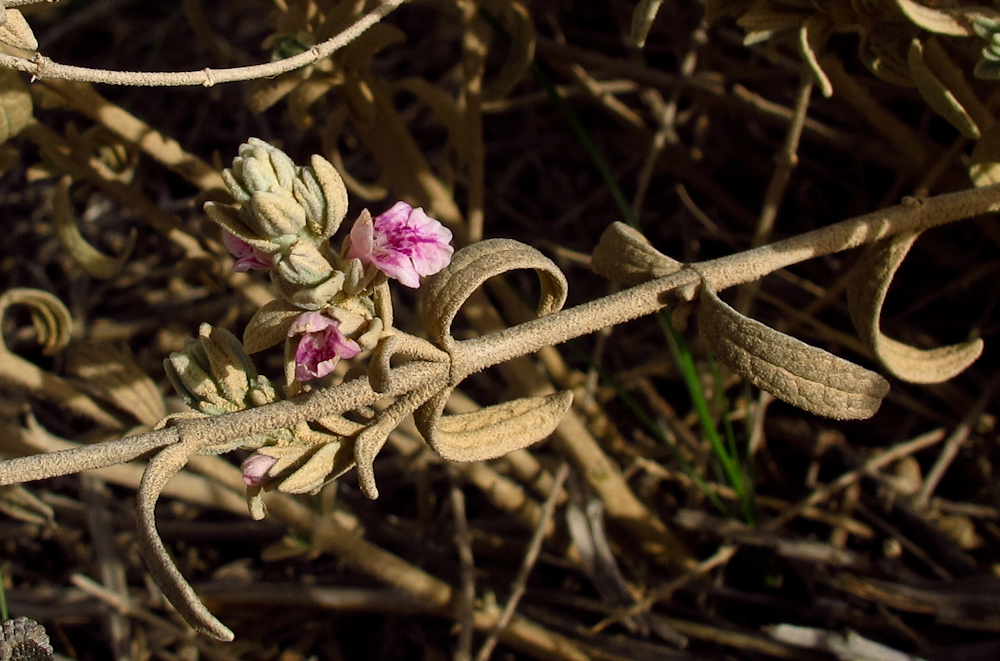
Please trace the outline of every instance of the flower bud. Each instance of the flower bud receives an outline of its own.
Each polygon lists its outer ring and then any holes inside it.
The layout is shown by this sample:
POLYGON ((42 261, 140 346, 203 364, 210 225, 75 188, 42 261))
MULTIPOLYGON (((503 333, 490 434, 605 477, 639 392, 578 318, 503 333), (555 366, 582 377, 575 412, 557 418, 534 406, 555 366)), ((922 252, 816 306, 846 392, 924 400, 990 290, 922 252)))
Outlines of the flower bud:
POLYGON ((259 139, 252 138, 241 147, 232 167, 222 172, 225 184, 241 208, 239 212, 239 222, 233 222, 231 215, 219 212, 219 203, 207 203, 206 208, 213 219, 236 236, 265 251, 274 252, 254 241, 271 241, 290 235, 318 245, 336 232, 347 210, 347 192, 342 178, 327 160, 317 155, 312 156, 310 167, 299 167, 282 151, 259 139))
POLYGON ((275 274, 282 279, 294 285, 307 286, 315 286, 329 279, 336 269, 314 244, 297 239, 288 249, 277 254, 274 264, 275 274))
POLYGON ((208 415, 218 415, 246 409, 275 401, 278 396, 267 378, 259 375, 239 341, 229 331, 206 324, 201 324, 198 340, 187 340, 183 351, 171 353, 164 363, 166 373, 174 388, 190 407, 208 415))
POLYGON ((261 454, 255 453, 249 456, 241 465, 244 483, 248 486, 260 486, 268 477, 268 473, 278 460, 273 457, 261 454))

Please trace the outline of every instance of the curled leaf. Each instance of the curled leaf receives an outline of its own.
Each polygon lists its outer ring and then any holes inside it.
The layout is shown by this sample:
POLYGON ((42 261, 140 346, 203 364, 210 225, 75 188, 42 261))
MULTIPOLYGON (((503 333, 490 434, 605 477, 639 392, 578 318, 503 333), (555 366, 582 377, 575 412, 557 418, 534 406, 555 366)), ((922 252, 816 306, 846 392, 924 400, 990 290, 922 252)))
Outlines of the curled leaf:
POLYGON ((793 405, 822 416, 838 419, 865 419, 875 414, 889 389, 888 383, 879 375, 823 350, 800 341, 741 314, 721 300, 707 282, 703 281, 700 308, 699 323, 702 336, 719 359, 756 386, 793 405))
POLYGON ((520 2, 505 3, 506 9, 503 16, 508 20, 511 39, 507 57, 497 75, 483 85, 482 96, 484 101, 498 100, 507 96, 527 73, 534 60, 535 44, 535 32, 533 19, 529 10, 520 2))
MULTIPOLYGON (((0 386, 25 391, 34 396, 53 401, 66 409, 109 428, 121 428, 121 423, 101 408, 85 393, 75 385, 10 352, 4 344, 0 341, 0 386)), ((53 355, 67 346, 72 330, 72 318, 63 303, 55 296, 47 292, 33 289, 15 288, 0 294, 0 323, 11 306, 23 305, 29 308, 37 339, 46 355, 53 355)))
POLYGON ((224 641, 232 641, 235 635, 201 603, 195 591, 183 576, 171 558, 157 532, 155 521, 155 507, 160 494, 169 480, 182 469, 198 450, 197 443, 186 441, 167 447, 151 460, 137 490, 138 534, 140 549, 152 576, 168 600, 194 629, 210 637, 224 641))
POLYGON ((863 341, 869 346, 886 369, 895 376, 905 381, 926 384, 943 382, 952 378, 964 370, 981 355, 984 342, 980 339, 928 350, 923 350, 889 338, 881 332, 879 319, 888 289, 895 273, 918 236, 918 233, 907 233, 875 243, 868 247, 855 266, 848 292, 850 316, 863 341))
POLYGON ((608 226, 602 234, 591 258, 591 268, 600 275, 616 283, 627 285, 635 285, 673 273, 681 269, 683 264, 657 251, 639 231, 621 222, 615 222, 608 226))
POLYGON ((916 37, 911 43, 908 55, 908 62, 913 80, 921 95, 931 108, 966 136, 977 140, 981 135, 981 130, 965 106, 960 102, 947 79, 943 80, 939 77, 940 71, 934 72, 925 58, 925 45, 916 37))
MULTIPOLYGON (((520 399, 454 416, 442 416, 451 391, 473 370, 468 367, 475 362, 464 354, 462 343, 451 337, 451 323, 466 300, 489 278, 514 269, 534 269, 539 277, 541 293, 537 310, 540 316, 559 311, 566 300, 567 286, 565 277, 555 264, 536 250, 518 242, 504 239, 491 239, 474 244, 456 252, 450 265, 427 281, 420 308, 425 327, 433 343, 451 357, 448 386, 439 390, 413 413, 419 430, 434 450, 445 458, 457 461, 474 461, 497 457, 543 439, 554 431, 573 399, 569 391, 544 396, 520 399)), ((410 350, 415 353, 429 353, 414 345, 410 350)))
POLYGON ((433 381, 428 384, 409 392, 380 413, 375 421, 370 424, 355 437, 354 456, 360 488, 367 497, 374 500, 379 496, 375 480, 373 462, 387 440, 389 435, 405 417, 426 401, 434 392, 437 386, 433 381))
POLYGON ((130 255, 136 243, 137 235, 135 228, 131 230, 124 249, 119 257, 115 258, 105 255, 90 245, 82 235, 76 223, 72 209, 69 191, 72 180, 68 175, 59 179, 54 192, 53 207, 53 220, 57 236, 62 246, 79 265, 92 277, 98 279, 110 279, 119 273, 130 255))
POLYGON ((44 355, 53 355, 64 349, 69 343, 72 331, 72 317, 62 301, 51 293, 35 289, 17 288, 8 290, 0 298, 0 318, 5 315, 9 307, 15 305, 24 305, 29 307, 33 326, 36 332, 38 341, 42 346, 44 355))
POLYGON ((476 243, 457 252, 448 267, 428 279, 424 284, 420 308, 421 315, 429 336, 439 347, 447 349, 448 345, 454 342, 450 335, 452 323, 459 310, 474 291, 490 278, 515 269, 534 269, 539 276, 541 287, 538 315, 544 315, 560 310, 566 299, 567 285, 565 277, 554 263, 536 250, 517 241, 506 239, 491 239, 476 243))
POLYGON ((439 394, 413 414, 418 428, 431 446, 440 456, 451 461, 468 462, 492 459, 526 447, 547 437, 553 432, 572 404, 572 391, 563 391, 540 397, 520 398, 470 412, 446 416, 442 415, 450 390, 439 394))

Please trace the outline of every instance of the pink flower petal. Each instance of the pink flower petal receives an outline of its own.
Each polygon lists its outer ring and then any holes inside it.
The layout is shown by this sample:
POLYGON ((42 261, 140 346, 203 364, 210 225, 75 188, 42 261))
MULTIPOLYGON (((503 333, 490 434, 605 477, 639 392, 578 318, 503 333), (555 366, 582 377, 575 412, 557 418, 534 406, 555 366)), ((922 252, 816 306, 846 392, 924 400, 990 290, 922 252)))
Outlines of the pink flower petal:
POLYGON ((370 263, 388 276, 411 288, 419 287, 421 277, 437 273, 450 263, 454 250, 450 243, 453 234, 435 219, 431 218, 420 208, 415 209, 401 201, 369 222, 366 216, 355 223, 351 233, 351 247, 348 252, 348 257, 361 259, 365 263, 370 263))
POLYGON ((360 352, 360 347, 356 341, 348 338, 340 331, 338 321, 316 312, 307 312, 300 315, 292 324, 288 333, 289 337, 296 335, 302 335, 295 352, 295 379, 301 382, 324 377, 332 372, 341 358, 352 358, 360 352))
POLYGON ((346 256, 350 259, 357 258, 368 264, 373 246, 373 223, 370 214, 366 212, 361 214, 352 227, 350 234, 351 240, 351 244, 346 256))
POLYGON ((252 270, 269 270, 272 266, 272 260, 271 256, 255 248, 235 235, 225 231, 223 231, 223 243, 232 255, 237 258, 232 268, 233 272, 246 272, 252 270))

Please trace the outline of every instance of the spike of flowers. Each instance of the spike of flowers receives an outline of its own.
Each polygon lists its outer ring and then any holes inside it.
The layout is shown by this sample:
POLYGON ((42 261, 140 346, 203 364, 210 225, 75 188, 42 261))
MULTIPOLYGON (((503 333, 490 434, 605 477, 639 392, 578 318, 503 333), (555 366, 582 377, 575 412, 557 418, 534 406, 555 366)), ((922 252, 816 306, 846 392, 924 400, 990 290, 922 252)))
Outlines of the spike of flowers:
POLYGON ((324 377, 332 372, 340 358, 354 358, 361 350, 357 342, 346 337, 341 331, 337 321, 317 312, 307 312, 298 316, 289 329, 287 336, 302 335, 295 352, 295 379, 301 382, 324 377))
POLYGON ((363 263, 372 265, 389 277, 397 280, 407 287, 416 288, 420 286, 420 277, 432 275, 440 271, 450 263, 454 249, 450 244, 453 234, 438 221, 426 215, 422 208, 415 209, 401 200, 373 220, 369 214, 363 213, 354 224, 350 233, 351 243, 346 257, 360 259, 363 263))

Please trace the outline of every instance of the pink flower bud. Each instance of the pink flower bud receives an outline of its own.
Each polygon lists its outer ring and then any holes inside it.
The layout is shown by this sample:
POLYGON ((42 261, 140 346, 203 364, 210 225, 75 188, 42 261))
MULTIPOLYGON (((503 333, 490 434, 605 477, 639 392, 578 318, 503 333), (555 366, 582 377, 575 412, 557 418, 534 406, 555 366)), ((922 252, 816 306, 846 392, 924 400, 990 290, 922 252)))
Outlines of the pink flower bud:
POLYGON ((317 312, 305 312, 297 317, 289 329, 287 336, 302 335, 295 353, 295 379, 301 382, 323 377, 332 372, 340 358, 352 358, 360 352, 360 347, 356 341, 348 338, 341 332, 337 321, 317 312))
POLYGON ((268 270, 272 268, 272 257, 268 254, 255 248, 245 241, 230 232, 223 231, 223 243, 232 255, 237 258, 232 268, 233 272, 246 272, 252 270, 268 270))
POLYGON ((420 277, 431 275, 440 271, 450 263, 454 250, 450 243, 453 234, 439 222, 425 214, 422 208, 413 208, 407 203, 400 201, 372 220, 364 213, 351 229, 351 244, 346 257, 359 259, 366 264, 371 264, 389 277, 397 280, 407 287, 416 288, 420 286, 420 277))
POLYGON ((268 477, 268 471, 276 464, 276 459, 272 457, 255 453, 252 454, 242 463, 241 468, 243 472, 243 481, 248 486, 257 486, 263 483, 268 477))

